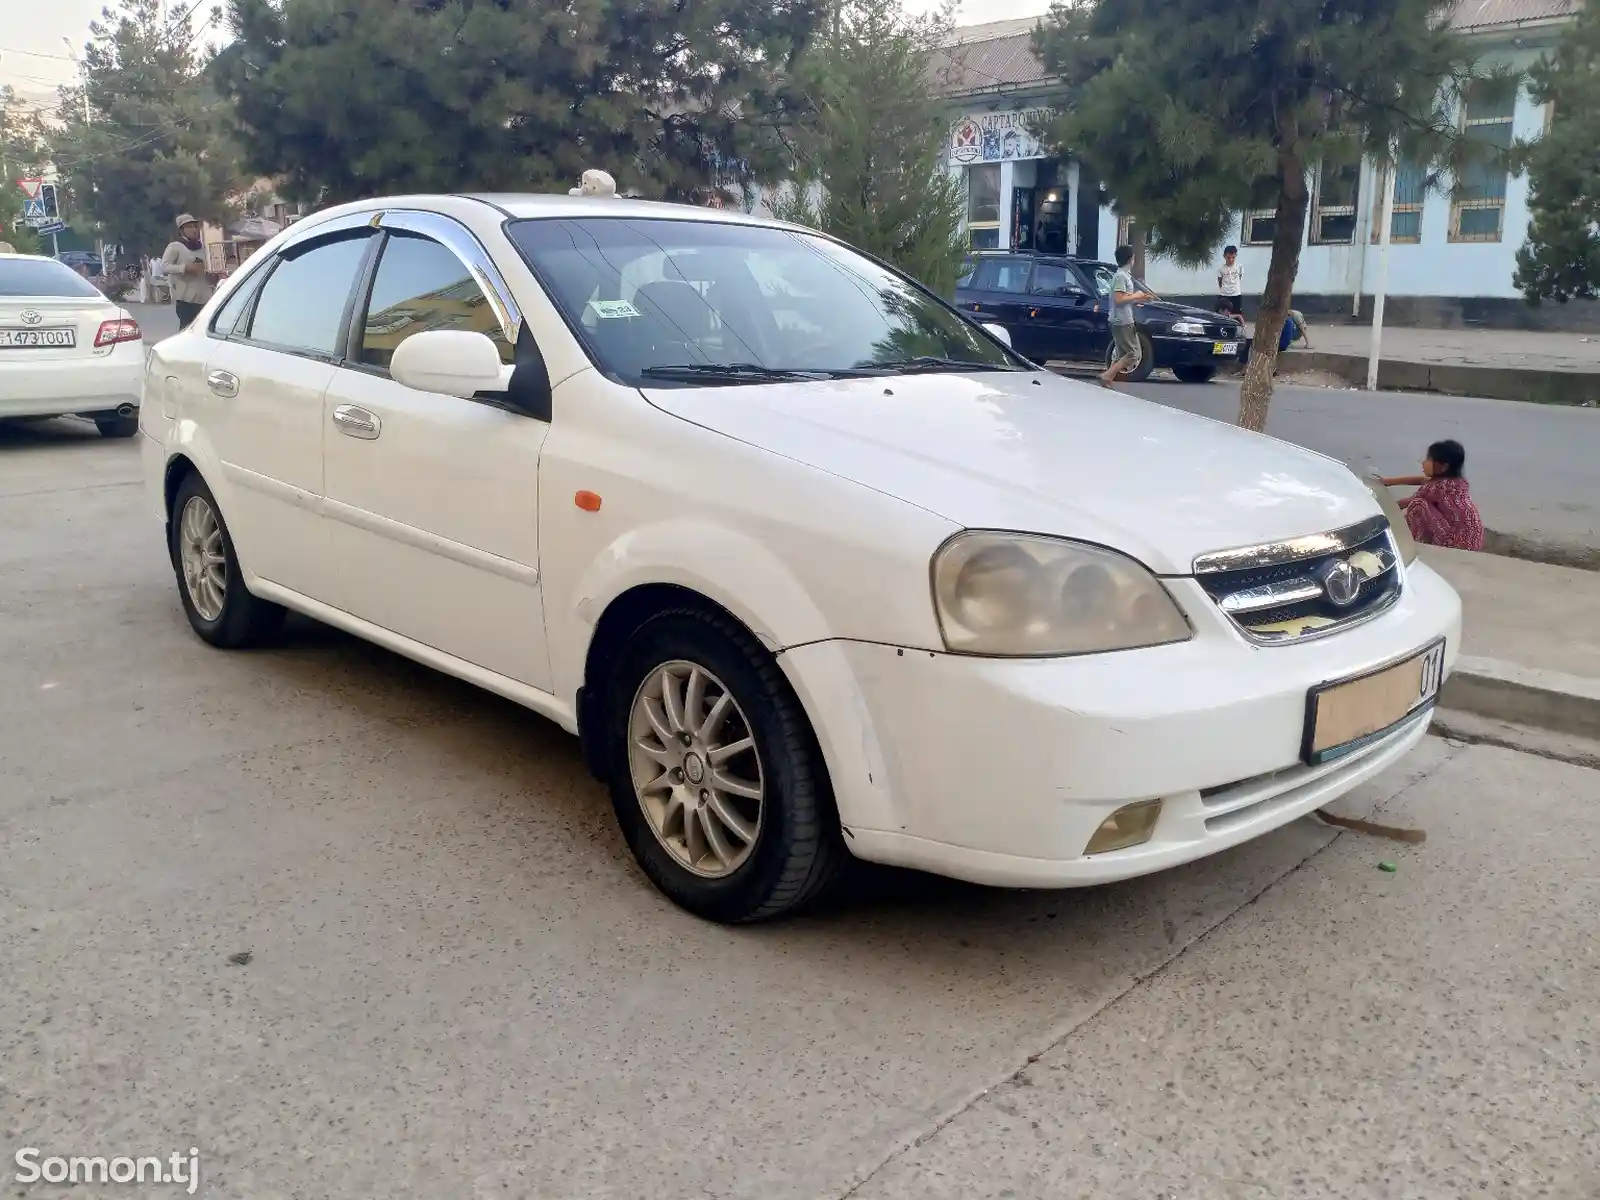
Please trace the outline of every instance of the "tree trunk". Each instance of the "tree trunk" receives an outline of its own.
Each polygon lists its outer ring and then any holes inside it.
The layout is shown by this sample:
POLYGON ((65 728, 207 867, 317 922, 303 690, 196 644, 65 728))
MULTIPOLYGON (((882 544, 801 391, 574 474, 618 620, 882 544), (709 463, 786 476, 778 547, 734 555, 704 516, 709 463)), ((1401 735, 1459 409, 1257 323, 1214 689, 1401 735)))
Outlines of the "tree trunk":
POLYGON ((1279 155, 1279 189, 1276 206, 1276 224, 1267 278, 1259 309, 1250 359, 1241 386, 1238 426, 1259 432, 1265 429, 1271 397, 1279 341, 1291 302, 1305 230, 1308 194, 1305 166, 1301 159, 1295 130, 1284 130, 1284 146, 1279 155))
POLYGON ((1130 235, 1133 257, 1130 265, 1135 280, 1143 281, 1146 273, 1146 233, 1143 225, 1136 216, 1130 223, 1130 235))

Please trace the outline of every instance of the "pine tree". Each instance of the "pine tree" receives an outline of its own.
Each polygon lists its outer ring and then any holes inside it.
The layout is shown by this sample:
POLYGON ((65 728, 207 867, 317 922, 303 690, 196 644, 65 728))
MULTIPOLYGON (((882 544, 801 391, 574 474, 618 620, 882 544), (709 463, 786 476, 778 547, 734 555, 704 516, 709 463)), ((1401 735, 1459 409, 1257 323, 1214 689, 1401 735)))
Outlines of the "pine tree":
POLYGON ((225 217, 226 197, 237 184, 237 160, 226 132, 222 99, 208 87, 194 44, 196 33, 187 14, 167 21, 155 0, 124 0, 91 26, 91 36, 84 50, 88 111, 82 86, 63 88, 58 116, 62 127, 53 141, 55 164, 64 182, 63 216, 77 227, 85 216, 108 242, 121 245, 127 255, 157 254, 173 239, 173 218, 185 211, 213 221, 225 217))
POLYGON ((234 100, 237 129, 247 160, 256 171, 279 178, 287 198, 323 203, 388 193, 476 190, 566 190, 589 166, 609 170, 623 191, 696 202, 777 170, 781 130, 792 118, 786 70, 819 19, 822 0, 779 0, 765 5, 723 0, 231 0, 230 19, 235 41, 214 64, 217 83, 234 100))
POLYGON ((907 16, 899 0, 841 0, 831 30, 819 39, 803 70, 812 110, 794 136, 795 181, 773 209, 778 216, 815 227, 892 264, 940 294, 951 295, 967 248, 961 230, 965 196, 961 183, 945 170, 950 124, 949 106, 938 93, 942 44, 951 24, 948 11, 922 18, 907 16))
POLYGON ((1101 173, 1119 206, 1153 228, 1158 247, 1192 260, 1212 251, 1235 213, 1256 207, 1276 210, 1275 235, 1238 414, 1238 424, 1260 431, 1266 423, 1279 336, 1290 305, 1308 210, 1310 176, 1324 159, 1347 162, 1364 153, 1383 158, 1397 145, 1411 162, 1455 159, 1468 152, 1456 132, 1457 103, 1470 69, 1470 56, 1447 22, 1452 0, 1270 0, 1246 9, 1209 0, 1093 0, 1069 5, 1057 1, 1035 41, 1046 65, 1065 80, 1071 95, 1050 135, 1101 173))
POLYGON ((1531 304, 1600 296, 1600 163, 1595 150, 1600 138, 1600 10, 1586 4, 1553 53, 1530 69, 1530 90, 1536 102, 1553 104, 1553 119, 1543 137, 1519 148, 1530 177, 1529 204, 1531 219, 1527 242, 1519 249, 1514 282, 1531 304))

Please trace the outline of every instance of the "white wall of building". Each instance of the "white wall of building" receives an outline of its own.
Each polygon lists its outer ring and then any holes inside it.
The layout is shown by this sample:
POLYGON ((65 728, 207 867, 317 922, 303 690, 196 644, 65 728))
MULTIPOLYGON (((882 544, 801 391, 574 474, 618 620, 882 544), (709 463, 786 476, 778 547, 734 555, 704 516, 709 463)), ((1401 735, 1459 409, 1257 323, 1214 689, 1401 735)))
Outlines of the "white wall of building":
MULTIPOLYGON (((1516 254, 1525 240, 1529 222, 1527 176, 1511 176, 1507 181, 1500 240, 1495 242, 1452 241, 1449 236, 1452 204, 1448 178, 1423 198, 1420 242, 1390 244, 1387 294, 1397 296, 1521 298, 1512 281, 1516 254)), ((1303 245, 1295 289, 1302 295, 1352 295, 1373 290, 1380 248, 1371 239, 1379 219, 1379 169, 1371 162, 1363 165, 1356 208, 1357 226, 1353 245, 1303 245)), ((1148 282, 1158 291, 1176 295, 1207 295, 1215 292, 1215 268, 1188 269, 1158 257, 1147 264, 1148 282)), ((1228 239, 1238 245, 1246 295, 1259 295, 1264 286, 1271 253, 1270 246, 1244 245, 1242 217, 1228 239)), ((1513 111, 1513 137, 1538 137, 1545 127, 1545 109, 1519 88, 1513 111)), ((1115 245, 1103 236, 1101 257, 1109 257, 1115 245)), ((1108 226, 1114 238, 1115 223, 1108 226)))

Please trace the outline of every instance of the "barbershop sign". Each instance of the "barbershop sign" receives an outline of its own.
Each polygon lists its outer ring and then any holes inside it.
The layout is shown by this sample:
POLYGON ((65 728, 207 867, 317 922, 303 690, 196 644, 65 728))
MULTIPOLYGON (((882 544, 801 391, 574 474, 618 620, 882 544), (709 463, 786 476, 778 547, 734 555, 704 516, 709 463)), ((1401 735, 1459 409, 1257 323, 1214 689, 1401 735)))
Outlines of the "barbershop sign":
POLYGON ((1050 153, 1031 130, 1053 119, 1053 109, 1041 107, 1021 110, 965 114, 952 125, 950 137, 950 157, 952 162, 963 165, 974 163, 1032 159, 1050 157, 1050 153))

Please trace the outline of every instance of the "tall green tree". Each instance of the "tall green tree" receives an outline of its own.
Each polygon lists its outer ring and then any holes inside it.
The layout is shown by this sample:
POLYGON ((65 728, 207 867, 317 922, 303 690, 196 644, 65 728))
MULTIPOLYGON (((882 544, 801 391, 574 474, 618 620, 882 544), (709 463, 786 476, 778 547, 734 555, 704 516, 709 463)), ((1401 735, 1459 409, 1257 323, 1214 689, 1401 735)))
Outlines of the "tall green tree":
POLYGON ((126 254, 157 254, 173 239, 173 217, 185 211, 213 221, 225 217, 226 198, 238 183, 238 163, 226 126, 225 102, 208 84, 195 46, 196 34, 189 14, 166 20, 156 0, 120 0, 91 25, 91 35, 83 51, 84 83, 61 90, 60 129, 53 141, 56 166, 64 183, 63 217, 81 231, 85 218, 107 242, 123 245, 126 254))
POLYGON ((939 93, 941 69, 950 67, 941 48, 950 26, 950 9, 919 18, 907 14, 899 0, 840 0, 830 30, 819 38, 802 70, 811 109, 792 139, 796 178, 773 207, 778 216, 818 228, 897 266, 939 294, 952 294, 966 249, 961 227, 966 197, 961 182, 946 170, 951 110, 939 93))
POLYGON ((1271 259, 1241 394, 1238 424, 1257 430, 1265 428, 1279 336, 1291 302, 1305 228, 1312 176, 1324 159, 1340 163, 1364 153, 1382 159, 1397 144, 1410 161, 1431 161, 1461 152, 1455 121, 1459 96, 1470 71, 1470 54, 1448 25, 1452 0, 1267 0, 1246 9, 1209 0, 1057 0, 1035 41, 1047 66, 1066 80, 1072 98, 1051 133, 1058 144, 1080 154, 1101 173, 1121 210, 1137 214, 1165 245, 1192 259, 1212 250, 1235 213, 1252 208, 1271 208, 1276 217, 1271 259))
POLYGON ((572 185, 589 166, 611 171, 620 188, 665 198, 699 200, 778 169, 779 129, 792 118, 787 69, 821 17, 822 0, 779 0, 763 5, 731 0, 230 0, 230 21, 236 40, 214 64, 217 83, 235 102, 236 127, 248 161, 257 172, 278 177, 287 198, 326 203, 390 192, 562 188, 572 185))
POLYGON ((1600 9, 1585 4, 1555 50, 1530 70, 1530 90, 1536 102, 1553 104, 1553 119, 1542 138, 1519 147, 1520 158, 1530 175, 1529 205, 1531 220, 1527 240, 1518 253, 1514 282, 1530 303, 1594 298, 1600 294, 1600 165, 1595 146, 1600 145, 1600 9))

